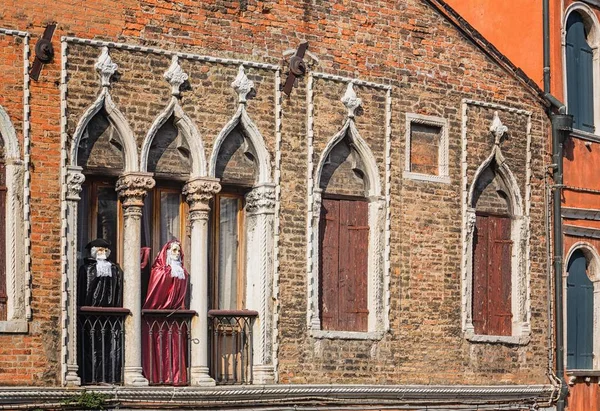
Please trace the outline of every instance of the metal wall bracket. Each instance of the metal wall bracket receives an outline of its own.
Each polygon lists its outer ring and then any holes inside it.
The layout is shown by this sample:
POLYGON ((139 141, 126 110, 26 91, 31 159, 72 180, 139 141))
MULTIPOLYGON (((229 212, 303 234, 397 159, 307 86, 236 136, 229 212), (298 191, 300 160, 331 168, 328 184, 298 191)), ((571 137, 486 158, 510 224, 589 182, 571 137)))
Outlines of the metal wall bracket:
POLYGON ((56 24, 49 24, 46 28, 41 38, 37 42, 35 46, 35 58, 30 73, 31 78, 37 81, 41 72, 43 65, 51 62, 54 56, 54 49, 51 42, 52 37, 56 28, 56 24))

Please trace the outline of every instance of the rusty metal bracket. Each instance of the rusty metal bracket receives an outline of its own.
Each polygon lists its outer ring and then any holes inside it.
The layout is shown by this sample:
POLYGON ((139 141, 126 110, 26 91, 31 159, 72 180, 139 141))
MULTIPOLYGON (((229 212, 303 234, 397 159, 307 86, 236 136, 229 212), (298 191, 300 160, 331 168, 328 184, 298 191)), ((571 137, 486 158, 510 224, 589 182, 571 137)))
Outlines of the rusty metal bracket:
POLYGON ((281 88, 284 93, 289 96, 291 93, 293 87, 297 85, 297 78, 302 77, 306 72, 306 64, 303 59, 307 49, 308 49, 308 41, 300 44, 297 50, 295 55, 290 58, 289 65, 289 72, 285 83, 281 88))
POLYGON ((51 62, 54 56, 54 49, 51 42, 52 37, 56 28, 56 24, 47 25, 41 38, 37 42, 35 46, 35 58, 30 73, 31 78, 37 81, 41 72, 43 65, 51 62))

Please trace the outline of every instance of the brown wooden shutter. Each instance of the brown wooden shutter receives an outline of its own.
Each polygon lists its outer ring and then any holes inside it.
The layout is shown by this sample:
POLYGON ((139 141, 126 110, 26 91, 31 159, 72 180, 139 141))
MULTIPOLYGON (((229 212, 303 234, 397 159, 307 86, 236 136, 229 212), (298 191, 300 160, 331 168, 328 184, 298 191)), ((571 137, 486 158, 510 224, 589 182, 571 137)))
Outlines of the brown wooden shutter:
POLYGON ((7 305, 6 282, 6 246, 5 231, 6 226, 5 222, 6 206, 6 176, 5 163, 0 162, 0 320, 7 320, 7 305))
POLYGON ((339 222, 340 202, 336 200, 323 199, 320 220, 320 241, 321 245, 320 254, 320 302, 321 327, 325 330, 334 330, 338 329, 338 283, 339 267, 338 263, 339 239, 339 222))
POLYGON ((328 330, 359 331, 367 331, 368 327, 368 235, 369 231, 368 222, 368 205, 365 201, 329 199, 324 199, 322 208, 321 221, 320 283, 321 323, 322 328, 328 330))
POLYGON ((473 325, 477 334, 490 335, 511 335, 512 314, 511 303, 512 286, 511 269, 512 260, 511 219, 507 217, 477 215, 474 239, 473 266, 473 325))

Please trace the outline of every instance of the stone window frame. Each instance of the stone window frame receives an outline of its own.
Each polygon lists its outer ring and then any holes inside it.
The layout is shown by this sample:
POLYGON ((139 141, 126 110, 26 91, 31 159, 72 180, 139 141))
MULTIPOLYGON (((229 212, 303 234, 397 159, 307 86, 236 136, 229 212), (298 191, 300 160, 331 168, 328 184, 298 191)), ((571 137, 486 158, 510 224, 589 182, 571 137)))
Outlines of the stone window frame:
POLYGON ((530 306, 529 243, 529 201, 524 202, 523 198, 530 199, 530 164, 531 158, 530 147, 531 113, 498 105, 463 99, 463 126, 462 130, 463 148, 463 230, 462 289, 462 328, 465 338, 472 343, 500 343, 516 345, 527 345, 530 340, 531 328, 530 324, 531 310, 530 306), (497 163, 499 176, 504 182, 511 205, 511 236, 513 243, 511 275, 512 283, 511 301, 513 318, 510 336, 483 335, 475 333, 473 322, 472 292, 473 288, 473 245, 476 217, 476 208, 474 203, 475 183, 492 162, 497 163), (528 132, 526 176, 526 195, 523 197, 516 178, 508 166, 500 146, 500 139, 508 129, 502 124, 496 110, 490 129, 496 140, 490 154, 477 169, 470 184, 466 179, 467 115, 468 104, 490 108, 494 108, 528 116, 528 132))
POLYGON ((348 111, 344 125, 329 141, 322 153, 314 172, 312 191, 309 195, 312 200, 311 208, 312 212, 312 223, 309 227, 312 255, 308 273, 309 294, 308 309, 309 332, 312 337, 318 339, 336 339, 377 340, 382 339, 386 329, 386 312, 384 299, 387 294, 384 271, 385 265, 383 260, 385 240, 386 201, 383 194, 378 166, 374 156, 365 140, 361 136, 354 121, 355 111, 362 103, 354 91, 352 81, 350 81, 342 100, 348 111), (361 159, 364 167, 363 171, 367 181, 368 218, 369 224, 368 277, 368 328, 366 332, 328 330, 321 329, 319 303, 319 260, 320 256, 319 233, 322 195, 322 191, 319 187, 322 170, 330 153, 337 144, 343 141, 347 135, 350 139, 350 143, 361 159))
MULTIPOLYGON (((593 366, 591 371, 596 371, 600 370, 600 341, 600 321, 596 321, 600 316, 600 255, 593 245, 584 241, 578 241, 571 246, 564 259, 565 263, 563 267, 562 281, 564 293, 563 294, 563 318, 564 324, 567 324, 567 292, 568 264, 574 252, 581 251, 585 257, 588 269, 588 276, 593 284, 594 303, 593 314, 593 366)), ((564 347, 566 352, 568 337, 567 332, 567 328, 565 325, 563 332, 564 347)), ((567 370, 567 357, 565 354, 564 359, 564 369, 567 370)))
POLYGON ((448 120, 441 117, 424 115, 413 113, 405 113, 406 120, 405 131, 406 148, 405 163, 403 174, 403 178, 421 181, 435 182, 447 184, 451 183, 449 173, 449 141, 448 120), (411 170, 411 128, 412 124, 419 124, 437 127, 441 128, 438 152, 438 175, 413 172, 411 170))
POLYGON ((28 285, 26 275, 27 247, 26 243, 25 212, 25 205, 24 197, 26 188, 24 175, 25 171, 24 162, 21 157, 19 144, 16 131, 5 109, 0 105, 0 135, 4 143, 4 156, 6 171, 6 188, 7 186, 5 216, 6 220, 5 247, 12 251, 6 253, 6 267, 7 317, 6 321, 0 321, 0 333, 28 333, 27 304, 27 295, 28 285))
POLYGON ((561 44, 562 50, 561 54, 562 64, 562 75, 565 80, 563 83, 563 90, 565 101, 568 101, 567 73, 566 48, 566 34, 567 36, 566 24, 571 13, 575 12, 581 15, 588 30, 588 42, 593 51, 593 81, 595 86, 593 88, 594 113, 593 114, 595 129, 594 133, 587 132, 582 130, 574 129, 571 134, 590 141, 600 142, 600 86, 600 53, 600 22, 596 14, 590 6, 580 1, 576 1, 569 5, 564 12, 561 24, 561 44))

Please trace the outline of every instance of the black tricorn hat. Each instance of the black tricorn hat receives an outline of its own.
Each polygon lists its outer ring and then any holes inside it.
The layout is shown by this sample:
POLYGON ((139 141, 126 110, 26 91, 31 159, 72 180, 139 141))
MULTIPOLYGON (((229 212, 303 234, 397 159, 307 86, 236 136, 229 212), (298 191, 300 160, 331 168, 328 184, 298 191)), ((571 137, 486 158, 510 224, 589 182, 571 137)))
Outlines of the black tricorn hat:
POLYGON ((100 238, 98 238, 88 243, 85 247, 86 249, 91 250, 92 247, 97 247, 110 248, 111 245, 110 242, 104 239, 100 238))

